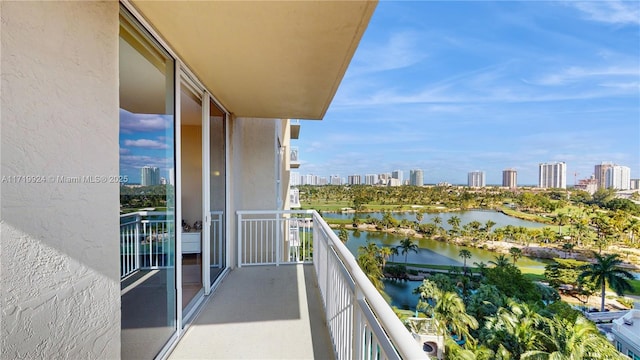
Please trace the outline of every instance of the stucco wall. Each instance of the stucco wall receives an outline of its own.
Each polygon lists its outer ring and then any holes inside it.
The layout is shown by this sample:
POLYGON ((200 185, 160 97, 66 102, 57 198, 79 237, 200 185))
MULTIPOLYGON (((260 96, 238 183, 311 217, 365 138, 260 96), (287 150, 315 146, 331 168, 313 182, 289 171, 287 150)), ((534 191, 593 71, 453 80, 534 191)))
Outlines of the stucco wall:
POLYGON ((118 176, 118 2, 11 2, 1 1, 1 69, 1 177, 0 278, 1 289, 0 359, 29 358, 112 359, 120 357, 119 220, 119 184, 87 178, 69 183, 55 177, 118 176), (40 180, 46 183, 27 183, 40 180), (37 176, 29 179, 19 176, 37 176))
POLYGON ((275 148, 276 120, 247 118, 237 118, 234 123, 236 140, 242 151, 235 153, 233 160, 236 166, 231 180, 236 186, 234 193, 234 198, 239 210, 276 210, 275 176, 275 148))

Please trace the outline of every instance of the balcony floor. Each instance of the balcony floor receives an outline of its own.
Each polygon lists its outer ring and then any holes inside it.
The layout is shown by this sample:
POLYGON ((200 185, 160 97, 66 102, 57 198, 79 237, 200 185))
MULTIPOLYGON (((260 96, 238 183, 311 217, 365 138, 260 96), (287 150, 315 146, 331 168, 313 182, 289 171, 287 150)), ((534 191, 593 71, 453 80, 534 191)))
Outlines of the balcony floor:
POLYGON ((312 265, 282 265, 245 267, 232 270, 210 298, 171 354, 169 359, 333 359, 334 356, 312 265))

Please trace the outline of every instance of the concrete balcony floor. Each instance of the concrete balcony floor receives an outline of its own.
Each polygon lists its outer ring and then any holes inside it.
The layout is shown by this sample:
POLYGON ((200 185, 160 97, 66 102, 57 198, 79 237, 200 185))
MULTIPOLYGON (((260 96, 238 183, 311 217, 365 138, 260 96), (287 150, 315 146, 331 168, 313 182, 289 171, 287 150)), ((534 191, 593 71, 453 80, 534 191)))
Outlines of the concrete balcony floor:
POLYGON ((202 309, 171 354, 169 359, 334 359, 334 354, 326 324, 313 266, 296 264, 298 265, 260 266, 237 268, 230 272, 219 287, 207 300, 202 309))

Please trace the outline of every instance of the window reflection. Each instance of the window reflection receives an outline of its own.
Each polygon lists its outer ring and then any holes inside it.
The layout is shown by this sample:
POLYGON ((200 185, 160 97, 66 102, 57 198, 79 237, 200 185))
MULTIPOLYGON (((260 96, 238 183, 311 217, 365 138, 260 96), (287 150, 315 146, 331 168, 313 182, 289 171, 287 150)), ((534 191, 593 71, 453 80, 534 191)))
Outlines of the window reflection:
POLYGON ((123 8, 120 20, 119 58, 120 104, 120 175, 128 179, 128 183, 122 185, 120 189, 121 307, 121 327, 122 359, 152 358, 158 354, 176 330, 175 228, 174 153, 174 62, 135 22, 123 8))

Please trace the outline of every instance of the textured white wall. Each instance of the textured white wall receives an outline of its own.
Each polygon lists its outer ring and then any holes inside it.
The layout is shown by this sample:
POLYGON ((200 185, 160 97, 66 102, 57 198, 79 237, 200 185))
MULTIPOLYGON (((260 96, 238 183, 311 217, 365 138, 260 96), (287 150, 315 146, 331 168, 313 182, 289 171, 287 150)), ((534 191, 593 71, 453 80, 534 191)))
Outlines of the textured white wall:
POLYGON ((119 6, 117 2, 2 2, 0 3, 1 33, 1 175, 5 180, 1 185, 0 290, 0 358, 77 359, 120 358, 119 218, 119 184, 112 183, 56 183, 55 176, 118 176, 118 18, 119 6), (47 183, 10 183, 12 176, 44 176, 47 183))

